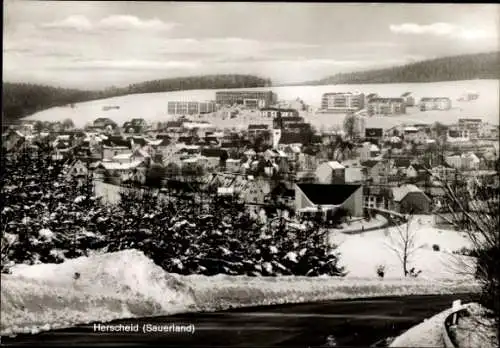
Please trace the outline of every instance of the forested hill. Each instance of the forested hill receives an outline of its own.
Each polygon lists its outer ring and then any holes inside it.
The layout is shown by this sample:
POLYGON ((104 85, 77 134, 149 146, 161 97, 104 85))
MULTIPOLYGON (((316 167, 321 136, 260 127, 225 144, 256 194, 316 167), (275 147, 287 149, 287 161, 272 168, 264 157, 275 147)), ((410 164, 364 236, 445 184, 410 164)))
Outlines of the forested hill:
POLYGON ((88 91, 72 89, 59 88, 42 85, 19 83, 3 83, 2 94, 2 110, 5 122, 13 122, 27 115, 55 106, 63 106, 74 103, 123 95, 139 93, 146 93, 163 92, 196 89, 214 89, 264 87, 271 86, 271 80, 249 75, 206 75, 200 76, 162 79, 133 84, 122 88, 113 87, 102 91, 88 91))
POLYGON ((500 79, 500 52, 485 53, 447 57, 413 63, 397 67, 349 73, 342 73, 322 79, 318 81, 314 81, 304 84, 315 85, 342 84, 390 83, 411 83, 428 82, 451 81, 479 79, 500 79))

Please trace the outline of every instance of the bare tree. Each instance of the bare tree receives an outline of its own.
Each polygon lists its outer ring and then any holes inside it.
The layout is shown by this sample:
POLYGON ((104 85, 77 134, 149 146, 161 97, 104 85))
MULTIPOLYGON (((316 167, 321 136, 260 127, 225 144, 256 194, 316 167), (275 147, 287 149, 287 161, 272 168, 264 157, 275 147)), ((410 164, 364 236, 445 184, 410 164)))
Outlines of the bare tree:
POLYGON ((397 221, 393 221, 392 226, 393 224, 397 230, 389 234, 389 241, 385 243, 387 247, 396 253, 401 263, 405 277, 409 275, 415 276, 418 274, 413 267, 410 269, 413 255, 417 250, 423 247, 423 245, 418 245, 416 238, 416 230, 412 226, 414 219, 413 214, 409 214, 404 225, 397 224, 397 221))
MULTIPOLYGON (((500 306, 500 245, 499 206, 500 200, 499 187, 485 184, 478 180, 472 186, 462 180, 456 180, 452 182, 446 182, 442 180, 445 195, 439 211, 435 212, 438 216, 456 229, 465 232, 471 242, 472 249, 468 255, 477 257, 476 267, 463 269, 472 274, 481 283, 483 288, 481 301, 483 305, 493 311, 498 321, 500 306)), ((456 266, 463 267, 462 262, 456 266)))

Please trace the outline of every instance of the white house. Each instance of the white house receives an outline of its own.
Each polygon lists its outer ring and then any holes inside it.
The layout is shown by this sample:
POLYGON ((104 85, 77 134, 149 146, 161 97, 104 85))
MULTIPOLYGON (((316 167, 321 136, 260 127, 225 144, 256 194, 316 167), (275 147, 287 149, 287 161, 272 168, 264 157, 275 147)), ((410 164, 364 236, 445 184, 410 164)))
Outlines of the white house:
POLYGON ((345 167, 337 161, 328 161, 330 162, 325 162, 319 165, 316 170, 315 173, 319 183, 324 184, 341 184, 345 183, 345 167))

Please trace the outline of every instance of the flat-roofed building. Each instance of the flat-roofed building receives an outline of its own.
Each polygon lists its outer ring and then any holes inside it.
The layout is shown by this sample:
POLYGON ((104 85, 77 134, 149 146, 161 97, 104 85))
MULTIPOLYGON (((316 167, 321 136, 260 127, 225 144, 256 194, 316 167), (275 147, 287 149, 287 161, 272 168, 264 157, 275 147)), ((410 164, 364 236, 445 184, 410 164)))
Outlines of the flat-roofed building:
POLYGON ((194 115, 214 112, 217 110, 215 102, 211 101, 200 102, 196 101, 169 101, 167 105, 169 115, 194 115))
POLYGON ((368 102, 367 109, 369 116, 376 115, 397 115, 406 113, 406 106, 405 102, 403 98, 373 98, 368 102))
POLYGON ((217 91, 216 94, 216 102, 218 105, 225 106, 242 105, 248 108, 253 109, 260 109, 269 107, 277 102, 277 95, 271 91, 217 91))
POLYGON ((344 113, 352 111, 353 112, 358 111, 364 108, 365 100, 364 94, 358 93, 359 94, 347 93, 326 93, 322 95, 321 109, 323 112, 344 113))

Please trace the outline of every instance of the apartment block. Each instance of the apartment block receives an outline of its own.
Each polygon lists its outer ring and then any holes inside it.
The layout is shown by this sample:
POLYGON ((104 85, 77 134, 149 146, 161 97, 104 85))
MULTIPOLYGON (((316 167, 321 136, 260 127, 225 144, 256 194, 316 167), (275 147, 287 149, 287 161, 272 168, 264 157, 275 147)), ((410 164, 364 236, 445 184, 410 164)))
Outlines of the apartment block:
POLYGON ((323 112, 343 113, 350 112, 355 112, 360 110, 364 108, 365 100, 364 94, 342 93, 325 93, 322 97, 321 108, 323 112))
POLYGON ((251 109, 260 109, 269 107, 277 102, 277 95, 271 91, 217 91, 216 94, 216 104, 225 106, 242 105, 251 109))
POLYGON ((192 101, 169 101, 167 106, 169 115, 194 115, 207 113, 211 113, 216 111, 216 103, 211 101, 204 102, 192 101))

